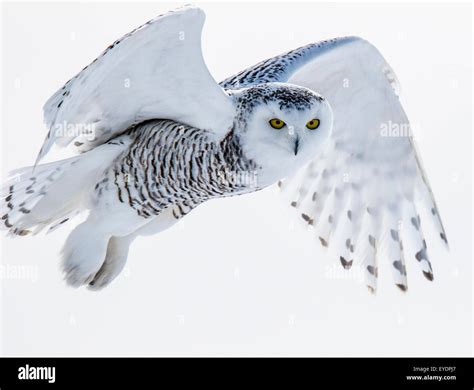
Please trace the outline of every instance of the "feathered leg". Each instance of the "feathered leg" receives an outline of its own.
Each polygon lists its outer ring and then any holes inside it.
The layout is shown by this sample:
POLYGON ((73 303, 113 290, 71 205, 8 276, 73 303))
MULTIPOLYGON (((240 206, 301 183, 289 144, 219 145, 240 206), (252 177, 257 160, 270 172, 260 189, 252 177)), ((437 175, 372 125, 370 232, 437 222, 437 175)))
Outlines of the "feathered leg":
POLYGON ((89 283, 88 288, 92 290, 99 290, 105 287, 113 281, 121 272, 125 266, 127 259, 130 245, 138 235, 132 234, 124 237, 111 237, 108 243, 105 259, 97 273, 93 277, 93 278, 89 283))
MULTIPOLYGON (((68 284, 74 287, 90 284, 104 263, 109 245, 109 240, 113 237, 123 237, 131 235, 150 221, 139 216, 133 209, 115 200, 113 194, 109 191, 109 197, 104 199, 104 203, 98 203, 91 211, 86 221, 76 227, 70 234, 61 252, 62 258, 62 267, 68 284)), ((118 248, 112 243, 109 262, 117 257, 113 253, 117 250, 122 251, 122 247, 118 248)))
POLYGON ((111 283, 122 271, 126 263, 130 246, 137 236, 146 236, 156 234, 172 226, 178 221, 177 214, 173 214, 173 208, 165 209, 159 216, 154 218, 149 222, 132 233, 123 237, 114 236, 109 239, 104 261, 100 268, 89 282, 88 288, 95 291, 102 289, 111 283))
POLYGON ((61 252, 62 262, 62 268, 64 272, 67 283, 74 287, 78 287, 84 284, 88 284, 101 267, 104 261, 109 240, 111 236, 95 218, 89 217, 86 221, 76 227, 68 237, 64 246, 61 252))

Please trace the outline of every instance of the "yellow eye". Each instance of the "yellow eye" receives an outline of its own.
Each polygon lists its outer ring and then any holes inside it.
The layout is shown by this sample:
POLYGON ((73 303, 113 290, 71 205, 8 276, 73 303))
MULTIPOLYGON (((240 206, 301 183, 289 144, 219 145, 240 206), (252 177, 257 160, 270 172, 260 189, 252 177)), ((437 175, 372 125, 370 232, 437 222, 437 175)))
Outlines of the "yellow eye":
POLYGON ((306 127, 309 129, 313 130, 318 128, 320 124, 320 120, 316 118, 313 119, 307 122, 306 127))
POLYGON ((272 127, 276 129, 280 129, 284 127, 286 123, 281 120, 276 118, 274 118, 269 121, 269 122, 272 127))

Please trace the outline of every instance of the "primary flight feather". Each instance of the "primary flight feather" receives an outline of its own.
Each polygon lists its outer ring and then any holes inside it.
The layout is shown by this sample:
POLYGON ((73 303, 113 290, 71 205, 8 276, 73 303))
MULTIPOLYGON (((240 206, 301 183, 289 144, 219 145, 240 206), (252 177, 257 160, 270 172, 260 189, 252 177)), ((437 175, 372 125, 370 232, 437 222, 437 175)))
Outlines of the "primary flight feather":
POLYGON ((95 60, 69 81, 45 103, 44 114, 49 130, 35 166, 15 171, 3 186, 1 196, 1 227, 13 235, 35 234, 45 228, 52 232, 82 210, 89 210, 88 218, 71 232, 62 250, 62 265, 67 283, 99 290, 109 284, 124 268, 131 242, 139 235, 155 234, 171 226, 195 207, 210 199, 255 192, 277 182, 302 222, 314 228, 315 236, 324 247, 329 247, 346 270, 356 263, 364 267, 367 285, 371 291, 376 291, 379 261, 390 262, 396 286, 405 292, 407 288, 406 261, 417 260, 426 279, 434 280, 418 207, 426 207, 442 241, 447 245, 447 238, 430 188, 412 139, 408 121, 397 95, 398 82, 393 71, 380 54, 370 43, 355 37, 338 38, 308 45, 264 61, 217 84, 208 71, 202 57, 200 37, 205 15, 199 8, 188 6, 157 17, 116 41, 95 60), (55 143, 61 146, 72 145, 78 155, 48 164, 37 164, 55 143), (393 135, 389 130, 394 126, 405 129, 406 133, 393 135))

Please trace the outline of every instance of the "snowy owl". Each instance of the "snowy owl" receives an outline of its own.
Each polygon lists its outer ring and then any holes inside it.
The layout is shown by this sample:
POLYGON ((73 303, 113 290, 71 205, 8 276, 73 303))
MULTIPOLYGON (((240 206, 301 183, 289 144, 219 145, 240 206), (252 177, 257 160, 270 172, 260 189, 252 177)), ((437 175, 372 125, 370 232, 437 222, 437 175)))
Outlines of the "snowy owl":
POLYGON ((314 230, 314 238, 334 253, 345 270, 357 263, 363 267, 367 286, 373 293, 377 288, 378 264, 383 261, 389 262, 396 285, 404 292, 407 288, 405 258, 416 260, 427 280, 434 280, 419 212, 424 210, 445 245, 447 240, 432 193, 415 148, 406 116, 398 98, 398 83, 393 71, 375 47, 359 37, 337 38, 307 45, 261 62, 219 83, 212 78, 202 58, 201 33, 205 17, 203 10, 193 6, 186 6, 153 19, 114 42, 95 60, 70 80, 45 103, 44 116, 49 131, 34 166, 14 171, 1 188, 1 227, 11 235, 23 236, 57 228, 82 211, 88 211, 87 219, 72 230, 61 251, 62 267, 67 283, 76 287, 84 285, 95 291, 106 286, 123 270, 130 245, 137 236, 154 234, 171 226, 197 206, 211 199, 250 193, 276 184, 288 199, 288 206, 296 212, 296 218, 314 230), (54 144, 74 151, 73 157, 50 163, 38 164, 54 144))

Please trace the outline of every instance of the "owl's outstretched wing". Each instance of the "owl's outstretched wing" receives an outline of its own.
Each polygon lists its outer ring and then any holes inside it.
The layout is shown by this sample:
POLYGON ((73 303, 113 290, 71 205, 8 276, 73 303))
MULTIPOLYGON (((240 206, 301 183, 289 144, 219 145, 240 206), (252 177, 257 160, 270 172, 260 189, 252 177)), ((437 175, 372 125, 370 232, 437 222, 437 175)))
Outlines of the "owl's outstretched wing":
POLYGON ((69 81, 48 100, 44 107, 44 118, 50 130, 37 160, 46 154, 54 143, 65 146, 74 141, 80 152, 89 150, 122 132, 134 124, 149 119, 164 118, 174 120, 221 135, 225 134, 231 126, 234 115, 233 106, 229 98, 211 76, 203 60, 201 48, 201 32, 205 17, 201 9, 191 6, 186 6, 153 19, 114 42, 95 60, 69 81))
POLYGON ((291 203, 304 223, 314 226, 317 237, 323 246, 328 246, 336 255, 344 268, 349 268, 355 263, 363 266, 368 287, 372 291, 376 290, 379 261, 388 261, 392 268, 396 285, 404 292, 407 288, 405 259, 415 258, 428 281, 434 279, 421 224, 420 211, 424 206, 442 241, 447 245, 446 235, 429 185, 414 144, 408 120, 397 96, 397 81, 393 71, 375 47, 360 38, 349 37, 312 44, 265 61, 221 83, 224 87, 242 87, 269 81, 286 82, 310 88, 326 97, 334 110, 334 129, 326 150, 296 176, 280 183, 281 188, 289 195, 291 203))

